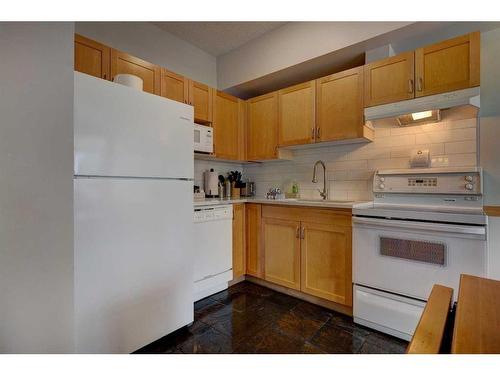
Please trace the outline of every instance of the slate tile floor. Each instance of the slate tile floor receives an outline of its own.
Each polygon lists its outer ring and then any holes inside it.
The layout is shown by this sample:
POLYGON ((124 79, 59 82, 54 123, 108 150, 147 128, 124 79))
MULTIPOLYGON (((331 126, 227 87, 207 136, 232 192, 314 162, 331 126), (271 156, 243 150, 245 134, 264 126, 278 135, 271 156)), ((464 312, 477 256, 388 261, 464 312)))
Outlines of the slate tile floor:
POLYGON ((183 328, 140 349, 135 353, 170 353, 174 354, 189 353, 256 353, 260 354, 271 353, 285 354, 306 353, 312 354, 317 353, 404 353, 407 346, 406 342, 354 324, 352 318, 248 282, 242 282, 226 290, 195 303, 195 322, 189 327, 183 328))

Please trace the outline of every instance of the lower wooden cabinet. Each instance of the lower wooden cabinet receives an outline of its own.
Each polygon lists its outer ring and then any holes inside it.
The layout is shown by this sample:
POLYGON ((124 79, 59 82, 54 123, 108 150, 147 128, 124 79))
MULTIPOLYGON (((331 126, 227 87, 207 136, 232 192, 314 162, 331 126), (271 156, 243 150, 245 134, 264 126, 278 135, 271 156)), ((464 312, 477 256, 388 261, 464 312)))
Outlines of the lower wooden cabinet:
POLYGON ((291 220, 285 220, 269 218, 263 218, 262 223, 263 247, 265 250, 265 280, 293 289, 300 290, 300 222, 291 220))
POLYGON ((232 228, 233 236, 232 234, 233 246, 232 256, 233 272, 233 278, 235 279, 245 274, 246 272, 246 250, 245 246, 246 242, 245 239, 246 235, 245 224, 245 204, 233 204, 233 221, 232 228))
POLYGON ((322 224, 309 222, 302 222, 301 263, 301 291, 325 299, 341 304, 351 306, 352 304, 352 285, 351 228, 326 224, 322 224))
MULTIPOLYGON (((270 205, 263 205, 261 209, 262 241, 262 253, 261 258, 264 262, 263 277, 255 273, 251 275, 263 278, 267 281, 345 306, 352 307, 352 285, 351 210, 345 210, 290 207, 270 205)), ((254 227, 253 232, 247 231, 248 236, 247 243, 256 232, 254 227)), ((247 264, 247 273, 250 268, 247 264)), ((247 254, 249 260, 251 255, 247 254)))
POLYGON ((246 273, 256 277, 263 277, 264 270, 263 269, 261 238, 261 204, 246 204, 246 273))

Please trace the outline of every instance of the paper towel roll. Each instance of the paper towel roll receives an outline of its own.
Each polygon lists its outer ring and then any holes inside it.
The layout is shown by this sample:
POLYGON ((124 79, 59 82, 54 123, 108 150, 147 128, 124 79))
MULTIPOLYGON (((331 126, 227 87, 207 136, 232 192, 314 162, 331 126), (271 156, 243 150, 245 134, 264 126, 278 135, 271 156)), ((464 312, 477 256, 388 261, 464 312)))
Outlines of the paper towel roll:
POLYGON ((140 91, 143 91, 143 81, 140 77, 130 74, 117 74, 113 79, 114 82, 120 84, 127 86, 140 91))

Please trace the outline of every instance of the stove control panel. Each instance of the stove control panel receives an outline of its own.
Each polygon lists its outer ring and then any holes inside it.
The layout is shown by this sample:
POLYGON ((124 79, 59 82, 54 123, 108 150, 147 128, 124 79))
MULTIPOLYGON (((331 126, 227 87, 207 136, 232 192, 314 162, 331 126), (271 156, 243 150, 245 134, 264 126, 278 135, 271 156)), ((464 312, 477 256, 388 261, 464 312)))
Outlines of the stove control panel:
POLYGON ((445 170, 437 169, 401 170, 390 170, 386 171, 380 170, 375 173, 373 183, 373 193, 404 193, 427 194, 445 194, 482 195, 482 179, 481 170, 477 168, 466 169, 462 168, 445 170))

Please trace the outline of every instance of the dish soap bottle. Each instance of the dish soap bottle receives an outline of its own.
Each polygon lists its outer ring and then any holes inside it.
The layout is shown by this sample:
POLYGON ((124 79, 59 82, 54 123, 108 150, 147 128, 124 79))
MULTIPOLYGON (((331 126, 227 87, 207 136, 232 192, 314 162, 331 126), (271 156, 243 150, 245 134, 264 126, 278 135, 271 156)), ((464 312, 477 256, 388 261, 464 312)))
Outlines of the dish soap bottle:
POLYGON ((296 181, 293 181, 292 184, 292 193, 295 198, 298 198, 299 190, 299 189, 298 185, 296 181))

